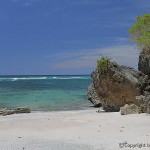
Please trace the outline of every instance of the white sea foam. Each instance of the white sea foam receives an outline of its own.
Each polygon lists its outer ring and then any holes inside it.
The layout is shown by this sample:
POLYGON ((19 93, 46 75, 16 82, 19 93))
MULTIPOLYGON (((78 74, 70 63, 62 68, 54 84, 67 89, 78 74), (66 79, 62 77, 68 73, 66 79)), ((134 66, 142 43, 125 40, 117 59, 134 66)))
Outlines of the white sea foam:
POLYGON ((24 78, 18 77, 20 78, 0 78, 0 81, 12 81, 25 80, 38 80, 47 79, 47 77, 30 77, 24 78))
POLYGON ((71 79, 91 79, 88 77, 53 77, 53 79, 55 79, 66 80, 71 79))
POLYGON ((79 79, 90 79, 90 77, 86 76, 88 77, 84 76, 77 76, 79 77, 71 76, 67 76, 61 77, 63 76, 56 76, 58 77, 54 76, 55 77, 49 76, 50 77, 46 76, 48 77, 2 77, 1 76, 0 81, 11 81, 26 80, 46 80, 44 79, 53 80, 51 79, 60 80, 64 80, 79 79))

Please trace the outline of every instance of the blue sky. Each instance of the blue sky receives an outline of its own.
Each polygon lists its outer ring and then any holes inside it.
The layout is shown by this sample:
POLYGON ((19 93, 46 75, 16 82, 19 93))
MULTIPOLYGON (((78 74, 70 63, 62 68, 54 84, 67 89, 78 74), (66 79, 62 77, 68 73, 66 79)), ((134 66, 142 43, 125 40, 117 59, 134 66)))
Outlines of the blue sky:
POLYGON ((135 44, 128 40, 129 37, 128 30, 135 21, 137 16, 146 13, 150 13, 150 0, 0 0, 0 75, 25 74, 89 74, 95 69, 96 61, 101 55, 111 57, 119 63, 125 65, 129 65, 137 68, 137 62, 139 50, 136 48, 135 44))

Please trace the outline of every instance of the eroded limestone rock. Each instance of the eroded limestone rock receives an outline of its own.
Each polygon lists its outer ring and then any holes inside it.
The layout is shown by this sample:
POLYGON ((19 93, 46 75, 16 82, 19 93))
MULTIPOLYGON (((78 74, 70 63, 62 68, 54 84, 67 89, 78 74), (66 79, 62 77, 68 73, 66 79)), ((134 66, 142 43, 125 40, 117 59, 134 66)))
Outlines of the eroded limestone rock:
POLYGON ((93 85, 92 83, 88 88, 88 90, 87 94, 88 100, 89 100, 93 103, 95 107, 100 107, 101 105, 101 101, 97 94, 93 85))
POLYGON ((121 115, 125 115, 134 114, 139 114, 140 112, 140 108, 134 104, 128 105, 127 103, 125 106, 120 108, 120 111, 121 115))
POLYGON ((150 75, 150 59, 149 55, 142 53, 139 55, 139 58, 138 69, 142 72, 147 75, 150 75))
POLYGON ((120 109, 121 106, 122 108, 125 104, 129 104, 132 103, 138 105, 136 106, 140 106, 141 103, 138 102, 135 97, 139 95, 140 95, 141 90, 139 85, 140 85, 139 79, 142 75, 143 74, 137 71, 136 71, 132 68, 124 66, 120 66, 115 62, 110 62, 112 63, 108 67, 104 69, 96 68, 95 72, 92 73, 93 84, 102 106, 105 111, 119 111, 120 109))
POLYGON ((30 113, 30 108, 28 107, 21 107, 17 108, 14 110, 7 108, 0 108, 0 115, 4 116, 9 115, 16 113, 16 114, 23 113, 30 113))
POLYGON ((15 113, 19 114, 20 113, 30 113, 30 108, 28 107, 20 107, 15 109, 15 113))
POLYGON ((14 110, 6 108, 0 108, 0 115, 4 115, 3 116, 14 114, 14 110))

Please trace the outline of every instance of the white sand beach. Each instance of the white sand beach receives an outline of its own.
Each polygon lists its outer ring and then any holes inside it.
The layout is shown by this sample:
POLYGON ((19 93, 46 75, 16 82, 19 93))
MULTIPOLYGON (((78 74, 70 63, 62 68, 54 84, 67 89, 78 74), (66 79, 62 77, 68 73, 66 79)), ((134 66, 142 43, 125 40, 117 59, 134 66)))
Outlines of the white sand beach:
POLYGON ((55 112, 35 112, 28 114, 16 114, 9 116, 0 116, 0 150, 63 150, 112 150, 127 149, 125 150, 133 149, 150 149, 150 132, 150 116, 146 114, 137 114, 122 116, 117 112, 113 113, 109 113, 103 112, 97 113, 96 110, 86 110, 82 111, 77 111, 55 112), (121 148, 119 143, 127 142, 126 147, 121 148), (141 148, 138 147, 142 144, 148 144, 141 148), (135 148, 128 146, 134 146, 129 144, 137 144, 135 148))

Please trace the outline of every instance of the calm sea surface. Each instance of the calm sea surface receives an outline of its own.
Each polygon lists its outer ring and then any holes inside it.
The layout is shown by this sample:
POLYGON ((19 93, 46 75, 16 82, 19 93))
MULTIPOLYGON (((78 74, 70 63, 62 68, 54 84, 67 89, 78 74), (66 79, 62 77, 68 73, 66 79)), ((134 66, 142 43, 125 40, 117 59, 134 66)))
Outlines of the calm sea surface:
POLYGON ((14 108, 24 106, 28 106, 32 109, 30 110, 43 111, 51 111, 72 110, 78 110, 89 109, 92 105, 87 99, 86 94, 86 90, 88 86, 91 82, 90 76, 0 76, 0 107, 5 107, 14 108))

